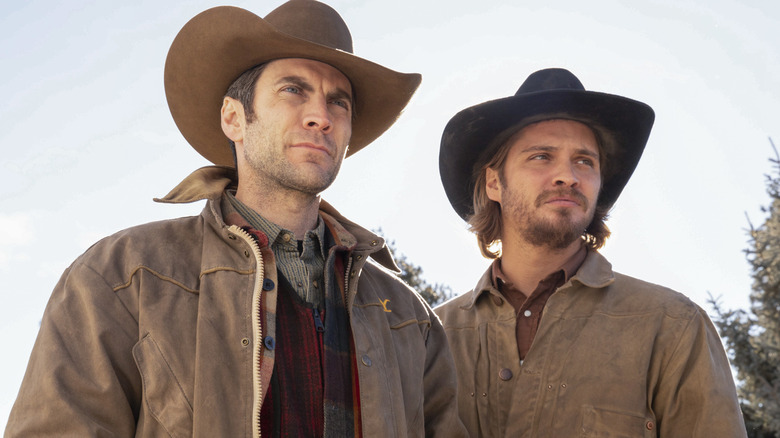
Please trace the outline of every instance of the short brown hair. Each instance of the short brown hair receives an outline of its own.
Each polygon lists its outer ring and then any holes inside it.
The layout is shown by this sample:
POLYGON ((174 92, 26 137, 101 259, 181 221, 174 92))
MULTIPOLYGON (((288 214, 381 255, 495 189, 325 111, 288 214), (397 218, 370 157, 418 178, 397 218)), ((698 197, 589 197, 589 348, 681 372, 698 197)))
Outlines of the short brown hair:
MULTIPOLYGON (((498 172, 500 178, 503 183, 504 167, 512 144, 510 140, 518 132, 530 124, 522 123, 506 130, 495 139, 492 144, 497 146, 489 146, 486 151, 496 150, 477 162, 485 162, 482 166, 475 167, 475 171, 471 178, 474 182, 473 199, 473 213, 467 219, 469 230, 476 235, 480 251, 484 257, 491 259, 499 258, 501 254, 500 248, 490 249, 500 245, 503 226, 501 211, 501 205, 488 197, 486 189, 486 170, 490 168, 498 172)), ((611 233, 605 222, 611 207, 597 204, 593 219, 586 229, 582 237, 590 248, 597 249, 602 247, 611 233)), ((599 131, 590 127, 596 138, 600 153, 602 181, 606 164, 604 149, 599 131)))
POLYGON ((247 123, 254 121, 255 113, 253 103, 254 105, 255 86, 264 69, 269 63, 262 63, 247 70, 231 83, 226 92, 224 97, 230 97, 237 100, 242 104, 247 123))

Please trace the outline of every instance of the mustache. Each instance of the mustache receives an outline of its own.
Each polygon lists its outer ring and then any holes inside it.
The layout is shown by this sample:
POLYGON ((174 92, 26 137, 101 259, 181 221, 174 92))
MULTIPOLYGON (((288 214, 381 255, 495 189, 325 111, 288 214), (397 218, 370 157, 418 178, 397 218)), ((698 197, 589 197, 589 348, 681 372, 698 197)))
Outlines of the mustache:
POLYGON ((548 190, 543 192, 535 199, 535 206, 540 207, 550 199, 558 197, 564 197, 574 199, 577 201, 587 209, 589 206, 588 200, 582 193, 575 189, 569 188, 560 188, 562 189, 548 190))

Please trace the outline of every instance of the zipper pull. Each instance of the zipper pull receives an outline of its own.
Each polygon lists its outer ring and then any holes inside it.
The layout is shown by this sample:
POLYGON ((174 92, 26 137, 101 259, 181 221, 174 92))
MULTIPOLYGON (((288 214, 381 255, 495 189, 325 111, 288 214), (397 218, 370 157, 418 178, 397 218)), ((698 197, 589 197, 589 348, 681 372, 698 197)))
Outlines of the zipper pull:
POLYGON ((316 331, 321 333, 325 331, 325 328, 323 323, 321 317, 319 309, 315 308, 311 311, 313 311, 313 317, 316 329, 316 331))

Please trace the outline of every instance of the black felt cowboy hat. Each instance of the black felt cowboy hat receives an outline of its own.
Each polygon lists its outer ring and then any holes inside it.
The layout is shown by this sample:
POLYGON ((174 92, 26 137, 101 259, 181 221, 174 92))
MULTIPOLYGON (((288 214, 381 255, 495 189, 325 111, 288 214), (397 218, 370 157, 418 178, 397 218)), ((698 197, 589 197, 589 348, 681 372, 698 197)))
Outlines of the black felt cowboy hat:
POLYGON ((476 172, 492 156, 503 141, 523 127, 539 121, 553 119, 568 119, 585 123, 593 129, 600 141, 602 158, 602 186, 598 201, 599 206, 609 208, 614 204, 636 167, 646 144, 654 121, 654 112, 648 105, 625 97, 586 90, 576 76, 564 69, 551 68, 535 72, 528 77, 513 96, 493 100, 476 105, 459 112, 446 125, 441 141, 439 160, 440 174, 448 199, 457 213, 466 220, 473 212, 473 195, 476 172))
POLYGON ((339 14, 329 6, 313 0, 292 0, 283 4, 263 18, 241 8, 223 6, 206 10, 189 21, 181 30, 173 41, 166 60, 164 78, 167 101, 176 125, 189 143, 202 155, 215 164, 233 166, 233 156, 227 139, 222 131, 219 117, 224 95, 231 83, 246 70, 268 61, 285 58, 306 58, 326 63, 339 70, 350 80, 355 101, 352 135, 347 155, 351 155, 376 139, 395 122, 421 82, 421 75, 400 73, 353 55, 351 34, 339 14))

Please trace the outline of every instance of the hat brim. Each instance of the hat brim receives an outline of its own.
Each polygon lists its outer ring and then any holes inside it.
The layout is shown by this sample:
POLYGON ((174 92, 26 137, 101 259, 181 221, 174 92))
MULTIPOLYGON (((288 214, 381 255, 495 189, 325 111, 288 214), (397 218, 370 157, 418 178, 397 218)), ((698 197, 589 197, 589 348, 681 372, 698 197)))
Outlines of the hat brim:
POLYGON ((165 65, 164 81, 167 101, 175 123, 187 141, 203 156, 214 164, 233 166, 233 157, 222 129, 219 116, 225 92, 231 83, 246 70, 271 60, 287 58, 305 58, 327 63, 342 72, 351 81, 355 102, 352 135, 347 155, 353 154, 375 140, 395 122, 421 82, 421 75, 399 73, 346 52, 321 45, 280 32, 260 17, 241 8, 223 6, 206 10, 189 21, 182 29, 172 43, 165 65))
POLYGON ((649 106, 641 102, 619 96, 597 92, 567 89, 541 91, 489 101, 466 109, 456 114, 446 125, 441 142, 439 160, 440 175, 447 197, 458 215, 467 220, 473 213, 474 172, 495 152, 486 149, 499 147, 492 141, 508 129, 548 119, 570 119, 587 124, 599 134, 606 156, 606 165, 602 172, 602 186, 597 205, 609 208, 614 204, 634 171, 642 154, 654 121, 654 112, 649 106))

